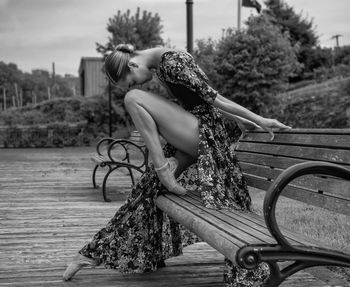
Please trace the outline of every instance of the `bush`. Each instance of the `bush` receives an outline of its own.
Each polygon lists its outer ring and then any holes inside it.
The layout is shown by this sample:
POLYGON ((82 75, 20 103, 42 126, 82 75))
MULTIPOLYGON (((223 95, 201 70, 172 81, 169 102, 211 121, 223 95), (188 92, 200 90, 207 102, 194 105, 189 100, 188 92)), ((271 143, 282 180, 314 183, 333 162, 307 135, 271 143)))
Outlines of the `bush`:
POLYGON ((340 64, 339 65, 332 67, 321 67, 313 71, 313 77, 317 82, 321 82, 332 78, 338 77, 342 78, 343 77, 350 77, 350 65, 340 64))
POLYGON ((275 95, 283 90, 288 80, 300 66, 296 58, 296 48, 292 46, 286 35, 282 35, 279 29, 271 23, 268 17, 264 16, 250 18, 247 23, 249 28, 245 31, 239 31, 231 32, 218 43, 217 53, 215 59, 215 65, 219 79, 218 88, 226 97, 234 100, 240 104, 258 113, 263 113, 273 101, 275 95))
POLYGON ((94 140, 92 136, 86 133, 86 123, 82 122, 73 124, 64 122, 60 122, 58 123, 52 123, 44 126, 40 125, 26 126, 10 126, 4 129, 2 133, 2 141, 5 147, 19 148, 36 147, 59 147, 68 146, 87 145, 91 144, 94 140))
MULTIPOLYGON (((0 126, 8 126, 9 128, 6 134, 6 139, 9 145, 14 147, 31 146, 31 140, 34 146, 72 146, 76 145, 80 142, 87 144, 91 143, 97 138, 101 138, 107 135, 109 131, 109 124, 108 101, 105 97, 99 96, 88 98, 79 97, 71 98, 61 98, 43 102, 37 105, 28 106, 18 109, 10 109, 0 114, 0 126), (55 136, 52 143, 44 142, 40 143, 35 139, 30 138, 37 133, 29 129, 18 127, 30 125, 35 129, 40 125, 44 125, 54 130, 55 136), (66 128, 68 130, 70 122, 74 124, 78 122, 84 122, 84 130, 83 141, 78 141, 72 137, 67 136, 66 128), (18 142, 13 142, 15 137, 18 142), (24 134, 28 132, 28 136, 24 134)), ((124 114, 123 110, 119 107, 114 105, 112 112, 112 127, 115 132, 118 126, 125 125, 124 114)))

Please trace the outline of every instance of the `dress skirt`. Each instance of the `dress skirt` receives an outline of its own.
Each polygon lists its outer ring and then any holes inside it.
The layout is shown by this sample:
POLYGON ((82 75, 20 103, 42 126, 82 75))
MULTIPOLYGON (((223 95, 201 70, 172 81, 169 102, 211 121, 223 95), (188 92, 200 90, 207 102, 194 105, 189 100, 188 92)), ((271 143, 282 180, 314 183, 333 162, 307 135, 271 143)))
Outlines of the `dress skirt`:
MULTIPOLYGON (((170 218, 155 205, 155 200, 160 193, 167 192, 160 182, 152 166, 148 171, 143 174, 136 185, 132 189, 126 201, 115 214, 108 224, 94 235, 93 239, 82 248, 79 253, 92 259, 108 268, 112 268, 124 273, 140 273, 154 271, 163 266, 166 259, 175 256, 181 255, 183 247, 201 240, 197 236, 170 218)), ((244 178, 235 155, 230 147, 240 137, 240 131, 236 125, 229 133, 222 116, 217 109, 209 105, 204 104, 196 107, 191 111, 199 120, 199 135, 198 160, 181 174, 177 181, 187 189, 197 191, 207 208, 222 209, 222 208, 240 210, 244 212, 251 212, 251 201, 244 178)), ((269 267, 265 264, 261 264, 258 268, 248 271, 232 264, 229 260, 225 259, 224 286, 246 287, 262 286, 269 273, 269 267)), ((166 157, 172 156, 177 152, 175 148, 167 144, 164 148, 166 157)))

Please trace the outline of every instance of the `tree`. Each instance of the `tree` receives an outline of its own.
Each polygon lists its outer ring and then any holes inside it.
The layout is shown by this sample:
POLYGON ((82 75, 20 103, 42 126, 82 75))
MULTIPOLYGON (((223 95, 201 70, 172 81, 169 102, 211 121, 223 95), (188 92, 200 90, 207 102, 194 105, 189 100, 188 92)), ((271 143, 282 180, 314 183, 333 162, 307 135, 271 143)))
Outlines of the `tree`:
POLYGON ((161 35, 163 26, 160 24, 161 20, 158 14, 153 15, 151 12, 143 11, 141 15, 139 6, 134 16, 131 16, 129 9, 126 13, 122 13, 119 9, 117 14, 108 20, 107 27, 108 32, 112 34, 108 38, 108 42, 104 45, 97 43, 97 51, 105 55, 108 51, 112 51, 117 44, 124 43, 132 43, 136 49, 140 49, 153 47, 157 45, 163 45, 164 43, 161 35))
POLYGON ((342 64, 346 65, 350 65, 350 46, 348 45, 349 46, 344 46, 335 48, 334 53, 335 54, 334 58, 335 65, 342 64))
POLYGON ((219 76, 218 87, 224 96, 228 97, 258 113, 263 113, 266 109, 273 99, 273 96, 282 91, 289 78, 301 67, 296 58, 296 48, 292 46, 288 38, 282 34, 278 27, 272 24, 267 15, 263 15, 256 17, 250 17, 247 22, 248 30, 230 31, 219 41, 215 61, 216 70, 219 76))
POLYGON ((313 21, 306 18, 301 14, 297 14, 294 9, 282 0, 265 0, 266 8, 263 12, 270 16, 273 23, 279 27, 283 33, 288 32, 289 34, 292 45, 299 45, 299 51, 297 55, 298 61, 305 66, 296 79, 297 80, 304 78, 311 74, 314 64, 310 59, 315 57, 314 49, 318 43, 318 37, 316 34, 313 21))
POLYGON ((211 38, 207 39, 201 39, 196 41, 196 46, 194 50, 194 57, 196 61, 203 71, 205 72, 209 79, 210 83, 214 87, 218 86, 217 85, 217 80, 218 82, 217 74, 214 68, 214 61, 216 50, 217 43, 213 40, 211 38))
POLYGON ((1 91, 0 89, 1 94, 0 101, 3 102, 2 96, 3 94, 3 88, 5 89, 6 97, 6 105, 7 107, 11 107, 13 106, 12 99, 16 95, 15 86, 16 83, 17 87, 17 93, 20 84, 22 81, 23 74, 21 70, 19 70, 16 64, 12 63, 7 64, 1 61, 0 62, 0 85, 1 91))
MULTIPOLYGON (((143 49, 153 47, 159 45, 163 45, 164 41, 161 37, 162 30, 161 19, 157 13, 153 15, 151 12, 144 10, 141 16, 140 8, 136 8, 138 9, 133 17, 128 9, 126 13, 122 13, 119 9, 117 14, 108 20, 107 27, 108 32, 111 34, 108 38, 108 42, 104 45, 96 43, 98 52, 105 56, 109 51, 113 51, 116 45, 123 43, 130 43, 137 49, 143 49)), ((115 104, 113 106, 114 110, 124 118, 127 125, 131 122, 131 119, 129 118, 123 102, 125 91, 114 87, 112 91, 115 104), (119 106, 123 111, 122 115, 119 106)), ((152 82, 144 85, 144 89, 153 91, 154 92, 161 90, 160 84, 152 82)))

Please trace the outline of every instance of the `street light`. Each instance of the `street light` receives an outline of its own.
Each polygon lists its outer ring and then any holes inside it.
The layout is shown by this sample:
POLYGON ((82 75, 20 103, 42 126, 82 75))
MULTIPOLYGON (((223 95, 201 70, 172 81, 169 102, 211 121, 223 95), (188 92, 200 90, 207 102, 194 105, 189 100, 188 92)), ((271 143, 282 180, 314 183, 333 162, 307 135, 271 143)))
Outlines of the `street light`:
POLYGON ((187 24, 187 51, 191 54, 193 54, 193 0, 186 0, 186 6, 187 24))

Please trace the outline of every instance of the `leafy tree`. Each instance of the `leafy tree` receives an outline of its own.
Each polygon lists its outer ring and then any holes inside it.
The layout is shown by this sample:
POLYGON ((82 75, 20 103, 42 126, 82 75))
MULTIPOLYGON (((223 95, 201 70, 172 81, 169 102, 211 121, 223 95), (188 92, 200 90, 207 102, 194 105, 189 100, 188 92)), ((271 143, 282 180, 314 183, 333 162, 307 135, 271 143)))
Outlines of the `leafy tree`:
POLYGON ((122 13, 119 9, 118 13, 108 20, 107 27, 108 32, 112 34, 108 38, 108 42, 104 45, 97 43, 97 51, 105 55, 109 51, 113 50, 116 45, 122 43, 132 43, 136 49, 140 49, 153 47, 157 45, 163 45, 164 43, 161 37, 162 30, 161 19, 157 13, 153 15, 151 12, 144 10, 141 15, 140 9, 138 6, 136 13, 132 16, 129 9, 126 13, 122 13))
POLYGON ((288 32, 290 34, 290 38, 292 45, 300 45, 299 52, 297 53, 298 61, 304 65, 304 69, 300 73, 296 79, 297 80, 305 77, 312 72, 314 62, 309 60, 311 58, 315 59, 315 54, 314 49, 318 42, 318 37, 316 34, 313 21, 306 18, 301 14, 297 14, 292 7, 282 0, 265 0, 266 8, 263 12, 271 17, 272 22, 281 28, 282 33, 288 32))
MULTIPOLYGON (((136 49, 143 49, 153 47, 159 45, 164 45, 164 41, 161 37, 162 30, 161 19, 157 13, 153 15, 152 13, 145 10, 141 13, 140 8, 137 8, 135 15, 131 15, 130 10, 123 14, 119 9, 118 13, 108 20, 107 27, 108 32, 111 34, 108 38, 108 42, 104 45, 96 43, 98 52, 105 56, 108 52, 113 50, 115 46, 121 43, 128 43, 133 44, 136 49)), ((132 122, 128 115, 123 102, 125 91, 117 88, 113 88, 112 91, 115 104, 113 105, 113 109, 123 117, 127 125, 132 122)), ((161 90, 159 83, 151 82, 152 83, 145 84, 143 88, 155 92, 161 90)))
MULTIPOLYGON (((13 107, 12 97, 17 95, 15 85, 17 86, 17 92, 22 94, 22 101, 23 106, 32 103, 33 94, 36 94, 37 102, 40 102, 48 99, 48 86, 56 97, 69 97, 73 95, 73 91, 69 87, 67 80, 60 75, 56 75, 55 85, 55 89, 53 92, 53 80, 48 71, 39 69, 34 70, 30 73, 24 73, 18 68, 16 64, 12 63, 7 64, 3 62, 0 62, 0 92, 3 93, 2 88, 5 88, 6 92, 6 107, 13 107)), ((0 102, 2 102, 3 96, 0 97, 0 102)))
POLYGON ((334 53, 335 54, 334 59, 335 65, 341 64, 350 65, 350 46, 341 46, 343 47, 339 47, 335 48, 334 53))
POLYGON ((194 57, 196 61, 201 68, 206 74, 208 77, 211 84, 216 88, 218 79, 217 74, 214 68, 214 61, 217 45, 215 41, 210 38, 208 39, 201 39, 196 41, 196 46, 194 50, 194 57))
MULTIPOLYGON (((12 97, 15 96, 15 84, 19 85, 21 83, 23 74, 21 70, 19 70, 16 64, 12 63, 7 64, 1 61, 0 62, 0 85, 1 91, 0 89, 1 100, 3 91, 2 88, 5 88, 6 92, 6 106, 8 107, 12 106, 12 97)), ((3 101, 2 99, 1 102, 3 101)))
POLYGON ((215 64, 216 70, 219 76, 218 87, 223 95, 234 100, 258 113, 263 113, 274 98, 273 96, 282 90, 290 77, 301 67, 296 58, 296 48, 292 46, 290 42, 286 36, 282 34, 278 27, 271 23, 268 16, 263 15, 256 17, 250 17, 247 22, 248 30, 232 31, 228 31, 227 35, 220 40, 215 59, 215 64))

